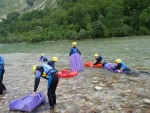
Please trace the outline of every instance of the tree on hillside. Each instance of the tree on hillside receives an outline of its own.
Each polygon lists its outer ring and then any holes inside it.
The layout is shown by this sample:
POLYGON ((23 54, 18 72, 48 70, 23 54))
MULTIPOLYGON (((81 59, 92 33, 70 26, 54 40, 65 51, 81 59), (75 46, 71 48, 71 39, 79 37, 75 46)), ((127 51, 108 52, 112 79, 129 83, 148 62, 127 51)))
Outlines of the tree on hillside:
POLYGON ((7 19, 3 19, 3 21, 5 24, 9 24, 13 22, 17 21, 20 14, 18 12, 14 12, 10 14, 7 16, 7 19))

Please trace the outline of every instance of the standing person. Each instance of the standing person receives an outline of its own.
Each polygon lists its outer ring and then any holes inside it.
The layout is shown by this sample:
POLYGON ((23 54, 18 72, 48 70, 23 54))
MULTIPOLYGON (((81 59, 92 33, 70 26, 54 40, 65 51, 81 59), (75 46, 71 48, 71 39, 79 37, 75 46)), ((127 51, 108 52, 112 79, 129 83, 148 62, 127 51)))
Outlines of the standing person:
POLYGON ((3 79, 3 76, 5 72, 4 65, 5 65, 3 56, 0 56, 0 95, 2 95, 4 89, 5 91, 6 89, 6 88, 4 84, 2 83, 3 79))
POLYGON ((93 65, 93 66, 98 64, 102 64, 104 67, 107 62, 102 58, 104 57, 97 55, 99 54, 95 54, 94 56, 96 60, 96 61, 93 65))
POLYGON ((122 63, 121 59, 116 59, 115 61, 116 65, 114 69, 114 70, 118 69, 121 73, 121 71, 126 71, 127 70, 127 66, 123 61, 122 63))
POLYGON ((50 110, 53 110, 54 108, 55 103, 56 105, 56 93, 55 93, 59 79, 56 73, 56 70, 50 66, 46 64, 44 64, 40 66, 37 65, 33 66, 32 71, 35 75, 35 79, 34 90, 33 95, 35 95, 35 91, 36 92, 40 82, 40 79, 41 77, 47 80, 48 80, 48 90, 47 92, 49 93, 47 93, 50 106, 50 110))
POLYGON ((73 46, 70 51, 70 55, 69 53, 70 56, 75 53, 77 53, 81 55, 81 53, 77 47, 75 46, 77 46, 77 42, 73 42, 72 45, 73 46))
POLYGON ((41 54, 41 56, 39 60, 39 61, 43 62, 47 62, 48 61, 47 57, 43 54, 41 54))
POLYGON ((84 69, 83 60, 82 59, 80 50, 77 48, 77 42, 73 42, 72 45, 73 46, 70 51, 70 55, 69 53, 70 57, 70 63, 71 71, 83 71, 84 69))

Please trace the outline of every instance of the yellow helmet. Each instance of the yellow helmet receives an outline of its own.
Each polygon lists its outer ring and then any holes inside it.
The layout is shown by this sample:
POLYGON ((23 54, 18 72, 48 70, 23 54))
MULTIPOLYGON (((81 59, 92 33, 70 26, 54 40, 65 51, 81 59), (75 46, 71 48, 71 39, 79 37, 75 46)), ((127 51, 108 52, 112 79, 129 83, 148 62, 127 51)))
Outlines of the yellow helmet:
POLYGON ((94 57, 98 57, 99 55, 98 54, 94 54, 94 57))
POLYGON ((58 58, 56 57, 52 57, 52 61, 55 62, 59 61, 58 60, 58 58))
POLYGON ((73 46, 77 45, 77 42, 73 42, 72 45, 73 46))
POLYGON ((37 68, 38 65, 34 65, 32 68, 32 72, 34 75, 37 68))
POLYGON ((114 61, 118 64, 121 63, 121 59, 117 59, 114 61))
POLYGON ((44 56, 44 54, 41 54, 41 56, 44 56))

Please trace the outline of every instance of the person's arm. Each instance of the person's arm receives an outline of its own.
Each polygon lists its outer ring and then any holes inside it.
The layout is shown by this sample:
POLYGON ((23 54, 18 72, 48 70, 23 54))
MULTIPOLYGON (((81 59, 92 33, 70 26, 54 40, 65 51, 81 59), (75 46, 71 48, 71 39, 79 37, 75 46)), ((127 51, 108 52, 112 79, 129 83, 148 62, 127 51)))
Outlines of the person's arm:
POLYGON ((79 49, 77 49, 78 52, 81 56, 81 53, 79 49))
POLYGON ((69 54, 71 57, 72 51, 72 47, 69 54))
POLYGON ((35 78, 34 91, 35 93, 37 89, 40 82, 40 78, 35 78))
POLYGON ((94 65, 98 64, 102 61, 102 57, 98 57, 97 61, 92 65, 94 65))
POLYGON ((38 87, 40 82, 40 77, 42 76, 43 70, 44 69, 40 68, 36 70, 35 77, 34 89, 33 96, 37 90, 38 87))
POLYGON ((114 70, 119 69, 120 70, 122 66, 122 64, 120 62, 114 69, 114 70))

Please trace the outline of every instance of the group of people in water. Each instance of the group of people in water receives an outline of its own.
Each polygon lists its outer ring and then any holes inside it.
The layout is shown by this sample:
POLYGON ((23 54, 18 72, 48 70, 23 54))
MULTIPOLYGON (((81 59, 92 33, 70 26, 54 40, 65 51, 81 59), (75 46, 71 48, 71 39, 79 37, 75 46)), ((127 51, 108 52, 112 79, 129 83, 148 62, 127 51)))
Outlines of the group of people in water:
MULTIPOLYGON (((47 64, 44 64, 40 66, 35 65, 34 67, 33 65, 33 70, 32 68, 34 75, 35 73, 35 82, 33 95, 35 95, 35 93, 38 87, 40 81, 40 77, 44 78, 48 80, 48 93, 47 93, 49 101, 50 107, 50 109, 54 109, 54 105, 56 104, 56 95, 55 93, 59 79, 57 75, 57 71, 55 67, 55 62, 57 62, 57 57, 52 57, 52 60, 48 61, 48 59, 43 55, 45 54, 42 54, 40 60, 40 61, 47 62, 47 64)), ((120 59, 116 59, 115 63, 117 64, 115 68, 114 69, 114 70, 118 69, 124 71, 128 68, 127 67, 126 64, 121 61, 120 59)), ((102 64, 104 67, 107 62, 102 58, 104 57, 97 55, 99 54, 95 54, 94 56, 96 60, 96 62, 92 65, 101 64, 102 64)), ((77 47, 77 42, 73 42, 72 45, 73 46, 70 51, 69 55, 71 56, 73 54, 77 53, 81 55, 81 53, 79 49, 77 47)))
MULTIPOLYGON (((120 70, 120 72, 125 71, 128 69, 126 64, 125 63, 120 60, 122 59, 116 59, 115 62, 116 63, 115 68, 111 68, 114 70, 120 70)), ((103 68, 107 63, 102 56, 100 56, 97 54, 93 55, 95 56, 96 62, 92 65, 102 64, 103 68)))
MULTIPOLYGON (((51 60, 48 60, 46 56, 43 53, 38 61, 47 62, 41 65, 34 65, 32 68, 32 73, 35 74, 35 78, 34 87, 32 95, 34 96, 35 95, 38 88, 40 82, 40 78, 43 78, 47 80, 48 82, 47 94, 49 102, 50 108, 52 110, 53 110, 55 105, 56 105, 56 90, 59 80, 59 76, 58 78, 57 72, 58 72, 55 66, 55 64, 58 60, 58 58, 54 56, 51 60)), ((0 58, 2 62, 0 62, 0 95, 2 94, 3 90, 6 90, 6 88, 2 82, 3 80, 3 75, 5 71, 4 66, 4 60, 2 56, 0 56, 0 58)), ((118 69, 124 71, 128 68, 127 67, 126 64, 121 61, 120 59, 116 59, 115 63, 116 63, 114 70, 118 69)), ((101 55, 95 54, 94 56, 96 60, 96 62, 92 65, 102 64, 104 67, 107 63, 101 55)), ((77 42, 73 42, 72 45, 72 47, 69 54, 71 56, 73 54, 77 53, 81 55, 81 53, 79 49, 77 47, 77 42)))

